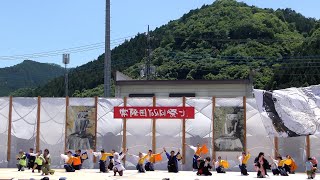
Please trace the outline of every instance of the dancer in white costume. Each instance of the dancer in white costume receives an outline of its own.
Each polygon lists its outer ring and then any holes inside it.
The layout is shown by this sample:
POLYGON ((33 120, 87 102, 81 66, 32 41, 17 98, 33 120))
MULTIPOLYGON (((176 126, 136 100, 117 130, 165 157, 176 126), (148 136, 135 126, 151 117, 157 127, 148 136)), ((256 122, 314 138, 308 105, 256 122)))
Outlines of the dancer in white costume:
POLYGON ((117 171, 121 177, 123 175, 123 171, 125 171, 125 169, 122 163, 122 159, 125 157, 127 151, 125 151, 123 150, 120 154, 116 152, 113 154, 114 164, 113 170, 114 172, 114 176, 116 176, 117 171))

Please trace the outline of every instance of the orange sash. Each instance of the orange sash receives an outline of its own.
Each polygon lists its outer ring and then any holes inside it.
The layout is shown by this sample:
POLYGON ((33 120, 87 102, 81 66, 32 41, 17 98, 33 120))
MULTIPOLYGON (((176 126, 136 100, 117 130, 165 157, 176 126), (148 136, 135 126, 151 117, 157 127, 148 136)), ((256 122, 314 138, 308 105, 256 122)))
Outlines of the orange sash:
POLYGON ((203 154, 207 154, 209 151, 205 143, 200 149, 201 149, 201 153, 203 154))
POLYGON ((81 159, 79 155, 78 157, 74 157, 73 160, 73 165, 75 165, 76 166, 81 164, 81 159))
POLYGON ((161 154, 154 154, 154 162, 158 162, 162 161, 162 157, 161 154))
POLYGON ((297 165, 296 165, 295 161, 292 161, 291 168, 290 169, 292 172, 296 170, 297 169, 297 165))

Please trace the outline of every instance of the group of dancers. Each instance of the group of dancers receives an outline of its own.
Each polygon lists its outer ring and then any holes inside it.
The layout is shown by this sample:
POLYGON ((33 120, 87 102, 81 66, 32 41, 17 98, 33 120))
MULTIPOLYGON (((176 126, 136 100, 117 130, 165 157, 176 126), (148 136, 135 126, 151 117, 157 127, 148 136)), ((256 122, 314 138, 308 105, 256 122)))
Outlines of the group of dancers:
MULTIPOLYGON (((255 158, 254 163, 257 173, 257 177, 260 178, 264 178, 269 175, 267 173, 268 168, 269 170, 271 169, 272 171, 274 175, 288 176, 288 172, 290 174, 294 174, 296 169, 297 169, 297 165, 292 157, 288 155, 287 154, 286 159, 281 159, 283 158, 279 155, 276 159, 273 159, 270 155, 269 157, 273 162, 271 165, 265 157, 265 154, 261 151, 258 156, 255 158), (273 166, 272 170, 271 168, 273 166)), ((316 174, 318 161, 315 157, 309 157, 306 162, 305 164, 307 176, 308 179, 314 179, 316 174)))
POLYGON ((39 174, 40 173, 42 172, 42 175, 45 175, 54 174, 55 171, 51 169, 51 157, 48 149, 45 149, 43 153, 42 152, 41 150, 35 153, 34 152, 33 148, 30 148, 28 153, 26 153, 21 150, 20 151, 16 158, 18 161, 17 165, 18 171, 23 171, 26 169, 24 168, 32 169, 32 174, 37 168, 39 174))
MULTIPOLYGON (((264 153, 260 152, 254 160, 254 166, 257 173, 257 178, 263 178, 268 177, 267 170, 272 170, 273 175, 289 176, 287 174, 294 174, 296 169, 297 169, 297 165, 293 158, 288 154, 284 160, 279 154, 276 159, 272 158, 269 154, 269 156, 272 161, 271 165, 266 158, 264 153)), ((210 157, 207 157, 204 159, 201 158, 201 153, 205 154, 202 150, 204 146, 200 147, 200 143, 196 146, 198 147, 188 146, 195 151, 193 159, 193 166, 194 170, 197 170, 197 175, 211 176, 213 174, 209 171, 214 167, 211 166, 210 157)), ((305 166, 308 179, 314 179, 316 174, 318 161, 315 157, 307 159, 305 166)), ((248 176, 247 167, 247 163, 251 156, 249 152, 243 152, 238 158, 241 175, 248 176)), ((219 156, 217 161, 213 160, 215 167, 217 173, 226 173, 225 169, 229 169, 229 165, 226 160, 222 160, 220 156, 219 156)))
POLYGON ((114 176, 116 176, 117 172, 120 176, 122 176, 125 169, 122 163, 123 157, 132 158, 132 161, 136 162, 136 168, 139 173, 144 173, 147 171, 154 171, 154 163, 162 161, 162 154, 165 153, 168 160, 168 166, 167 164, 168 172, 172 172, 176 173, 179 171, 178 168, 178 161, 181 160, 180 149, 176 154, 173 150, 168 153, 164 147, 163 151, 155 154, 152 150, 150 150, 145 154, 141 152, 138 153, 138 155, 130 154, 128 148, 127 150, 123 150, 119 153, 113 150, 109 153, 108 153, 103 150, 100 151, 102 152, 93 152, 92 150, 93 155, 97 157, 97 156, 100 157, 99 164, 99 168, 102 173, 108 172, 108 170, 112 170, 114 172, 114 176), (107 160, 109 157, 109 163, 107 166, 107 160))
MULTIPOLYGON (((125 170, 123 163, 123 158, 132 158, 131 162, 136 162, 136 168, 139 173, 144 173, 147 171, 154 171, 154 164, 158 162, 162 161, 162 154, 165 153, 167 160, 167 168, 169 173, 179 173, 178 163, 182 158, 180 153, 180 149, 176 152, 172 149, 169 154, 164 147, 161 153, 153 153, 152 149, 145 154, 141 152, 136 155, 130 154, 128 149, 123 149, 120 153, 113 150, 110 152, 105 152, 103 149, 99 152, 90 151, 95 157, 99 157, 99 169, 101 173, 109 172, 109 170, 113 171, 115 177, 117 173, 122 177, 125 170)), ((254 165, 258 178, 264 178, 268 175, 266 170, 271 170, 274 175, 288 176, 288 174, 293 174, 297 168, 297 165, 292 157, 288 155, 283 160, 281 156, 279 156, 275 159, 270 156, 269 157, 272 161, 271 165, 265 157, 265 153, 261 152, 254 160, 254 165)), ((192 166, 197 175, 211 176, 212 175, 211 171, 214 167, 217 173, 226 173, 226 169, 230 168, 227 160, 224 160, 219 156, 217 160, 211 160, 211 158, 204 155, 209 152, 205 145, 196 144, 198 145, 196 147, 188 145, 194 152, 192 166)), ((43 154, 41 150, 35 153, 31 147, 28 153, 26 153, 21 150, 17 156, 18 163, 17 164, 18 171, 24 171, 24 168, 32 169, 33 174, 34 170, 38 170, 38 173, 42 172, 42 175, 54 174, 55 171, 51 169, 50 165, 51 163, 51 159, 48 148, 43 151, 43 154)), ((65 161, 64 166, 66 172, 74 172, 81 169, 83 162, 89 158, 87 152, 81 153, 81 150, 76 150, 74 154, 68 150, 65 154, 61 154, 61 158, 65 161)), ((251 157, 250 152, 242 152, 238 158, 241 175, 248 176, 247 167, 248 162, 251 157)), ((315 157, 307 159, 309 160, 305 163, 308 179, 314 179, 317 168, 317 161, 315 157)))

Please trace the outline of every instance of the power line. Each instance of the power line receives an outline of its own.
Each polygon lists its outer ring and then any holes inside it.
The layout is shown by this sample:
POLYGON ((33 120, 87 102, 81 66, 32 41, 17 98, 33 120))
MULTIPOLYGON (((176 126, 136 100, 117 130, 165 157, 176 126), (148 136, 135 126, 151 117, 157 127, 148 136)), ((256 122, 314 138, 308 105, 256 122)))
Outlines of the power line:
MULTIPOLYGON (((76 53, 94 50, 101 49, 104 47, 104 42, 99 42, 101 43, 97 43, 86 45, 76 47, 68 48, 57 50, 50 51, 44 52, 34 53, 17 55, 5 56, 0 56, 0 60, 10 60, 23 59, 27 59, 43 57, 47 57, 60 55, 66 52, 71 53, 76 53)), ((118 45, 122 43, 123 41, 124 40, 134 36, 129 36, 121 38, 120 38, 112 40, 111 46, 112 45, 118 45)))
MULTIPOLYGON (((43 54, 28 56, 15 57, 5 58, 1 58, 0 56, 0 60, 4 61, 5 60, 11 60, 24 59, 22 60, 29 59, 33 59, 47 57, 62 56, 60 55, 64 52, 56 52, 58 53, 53 53, 43 54)), ((97 47, 92 47, 88 48, 80 49, 69 51, 70 54, 74 54, 84 52, 96 50, 105 48, 103 47, 105 46, 95 46, 97 47)), ((114 43, 114 45, 118 45, 122 43, 114 43)))

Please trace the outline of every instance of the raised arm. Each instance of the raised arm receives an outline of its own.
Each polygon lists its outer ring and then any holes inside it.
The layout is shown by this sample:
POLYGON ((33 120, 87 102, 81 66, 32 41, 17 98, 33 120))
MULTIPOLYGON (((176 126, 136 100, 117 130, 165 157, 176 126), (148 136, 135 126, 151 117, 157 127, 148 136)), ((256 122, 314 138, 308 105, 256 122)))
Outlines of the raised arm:
POLYGON ((64 163, 68 162, 69 158, 67 155, 63 154, 60 155, 61 159, 62 159, 66 162, 64 163))
POLYGON ((127 153, 128 157, 127 155, 127 160, 130 162, 134 163, 138 163, 139 159, 139 157, 135 155, 127 153))
POLYGON ((189 145, 185 143, 185 145, 189 146, 192 150, 194 150, 195 153, 197 151, 197 147, 190 145, 189 145))
POLYGON ((178 149, 178 151, 175 156, 178 156, 180 153, 180 149, 178 149))
POLYGON ((92 154, 96 157, 103 155, 100 153, 102 152, 92 152, 92 154))
POLYGON ((39 154, 35 153, 28 153, 29 156, 37 156, 39 154))

